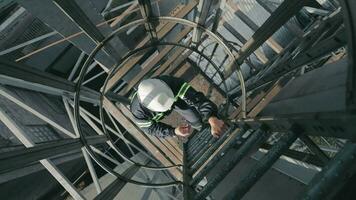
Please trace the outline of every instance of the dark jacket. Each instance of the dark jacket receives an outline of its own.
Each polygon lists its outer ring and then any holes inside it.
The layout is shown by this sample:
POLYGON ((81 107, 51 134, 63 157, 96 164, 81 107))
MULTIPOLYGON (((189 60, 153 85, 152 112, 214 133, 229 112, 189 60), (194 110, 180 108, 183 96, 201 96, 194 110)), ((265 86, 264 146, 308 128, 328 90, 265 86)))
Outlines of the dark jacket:
POLYGON ((163 113, 155 112, 151 111, 143 106, 139 101, 137 94, 132 98, 130 110, 135 118, 136 123, 145 133, 159 137, 163 138, 175 135, 173 127, 164 123, 160 122, 160 120, 171 113, 174 108, 187 109, 191 107, 195 108, 201 116, 203 122, 208 120, 212 116, 217 116, 217 106, 212 102, 206 98, 204 94, 195 90, 186 83, 183 79, 170 76, 161 76, 155 77, 165 82, 172 90, 174 95, 182 94, 182 88, 184 95, 180 95, 176 102, 172 106, 171 110, 167 111, 163 113))

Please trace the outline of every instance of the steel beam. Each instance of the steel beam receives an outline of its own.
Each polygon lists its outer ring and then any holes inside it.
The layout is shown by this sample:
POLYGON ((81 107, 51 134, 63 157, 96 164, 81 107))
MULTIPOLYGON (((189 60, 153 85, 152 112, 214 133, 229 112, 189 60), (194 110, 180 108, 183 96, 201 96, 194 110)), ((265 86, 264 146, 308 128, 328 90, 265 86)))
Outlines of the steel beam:
MULTIPOLYGON (((123 134, 119 133, 119 132, 114 130, 108 126, 107 125, 107 129, 118 137, 126 143, 124 144, 127 144, 133 147, 142 154, 148 158, 149 158, 154 162, 158 162, 152 156, 148 154, 140 147, 139 147, 133 143, 129 140, 125 138, 123 134)), ((101 120, 86 110, 81 107, 80 109, 80 113, 81 112, 93 120, 97 123, 101 124, 101 120)), ((111 114, 110 116, 108 112, 108 115, 111 120, 112 119, 111 114)), ((73 106, 73 102, 69 101, 71 104, 71 106, 73 106)), ((116 125, 114 125, 115 127, 116 129, 116 125)), ((132 148, 127 147, 130 149, 132 148)), ((114 122, 113 122, 114 124, 116 123, 114 122)))
MULTIPOLYGON (((71 37, 66 39, 80 49, 88 54, 94 49, 95 43, 87 36, 83 33, 82 29, 75 24, 70 18, 55 5, 54 1, 50 0, 42 1, 44 0, 31 0, 33 1, 20 0, 19 3, 22 6, 33 15, 37 17, 42 21, 55 30, 64 37, 71 37), (72 37, 72 35, 77 33, 79 34, 72 37)), ((90 18, 91 22, 96 24, 104 22, 104 19, 98 12, 92 4, 92 2, 84 0, 75 1, 81 4, 80 8, 84 13, 84 15, 78 16, 80 18, 74 18, 79 20, 86 16, 86 17, 90 18)), ((103 51, 99 51, 95 59, 104 66, 110 68, 115 64, 115 60, 110 56, 109 56, 103 51)), ((118 58, 123 56, 128 50, 118 38, 116 38, 109 43, 121 55, 118 58)), ((112 31, 110 27, 105 23, 100 27, 100 32, 104 35, 108 35, 112 31)), ((83 25, 79 23, 79 26, 85 26, 83 25)), ((79 11, 75 13, 79 13, 79 11)))
MULTIPOLYGON (((257 116, 271 101, 283 88, 289 81, 291 79, 288 77, 283 79, 282 79, 273 84, 271 88, 267 91, 266 95, 263 96, 263 98, 258 98, 258 97, 254 99, 255 101, 251 101, 251 103, 252 103, 256 101, 258 102, 256 105, 254 105, 252 109, 248 112, 247 116, 252 118, 257 116)), ((260 95, 259 97, 261 97, 260 95)))
MULTIPOLYGON (((266 91, 265 89, 256 94, 252 94, 252 96, 248 97, 246 101, 247 102, 247 106, 246 107, 248 112, 256 106, 263 98, 267 93, 269 91, 266 91)), ((241 106, 240 106, 236 108, 236 110, 232 113, 231 113, 229 118, 232 119, 240 118, 242 116, 241 111, 241 106)))
MULTIPOLYGON (((300 38, 301 37, 305 34, 304 33, 302 29, 298 26, 293 23, 289 22, 288 21, 285 25, 287 29, 288 29, 292 32, 291 33, 297 34, 295 35, 300 38)), ((274 12, 274 10, 273 10, 268 6, 266 1, 262 0, 256 0, 257 3, 262 7, 269 13, 270 13, 270 14, 274 12)))
POLYGON ((151 5, 151 0, 138 0, 138 2, 141 14, 144 19, 146 19, 145 28, 148 33, 149 31, 149 36, 151 40, 151 42, 153 42, 157 41, 158 37, 156 30, 156 25, 158 22, 153 20, 155 16, 154 16, 151 5))
MULTIPOLYGON (((205 23, 207 19, 210 9, 211 5, 213 2, 214 1, 206 0, 199 0, 199 4, 198 4, 195 16, 195 22, 199 25, 203 27, 205 27, 205 23)), ((195 27, 193 31, 192 42, 192 44, 198 46, 198 43, 200 43, 202 32, 198 27, 195 27)))
POLYGON ((59 34, 55 31, 48 33, 35 38, 25 42, 12 47, 6 49, 0 52, 0 56, 10 53, 14 51, 22 48, 34 43, 38 42, 47 38, 49 38, 57 34, 59 34))
POLYGON ((299 138, 311 151, 312 152, 317 156, 318 156, 321 161, 325 164, 327 164, 328 163, 330 159, 318 146, 318 145, 313 142, 309 136, 303 134, 299 136, 299 138))
MULTIPOLYGON (((233 10, 234 14, 238 17, 250 28, 255 32, 257 31, 259 27, 244 13, 241 11, 237 4, 234 4, 230 2, 228 2, 227 5, 233 10)), ((271 37, 266 40, 266 44, 275 52, 278 54, 283 50, 283 47, 282 47, 271 37)))
MULTIPOLYGON (((85 199, 74 186, 51 161, 46 159, 41 159, 40 162, 51 174, 68 192, 75 200, 83 200, 85 199)), ((36 146, 35 145, 35 143, 28 137, 23 129, 9 116, 7 114, 1 107, 0 109, 0 119, 13 133, 27 148, 36 146)))
POLYGON ((214 20, 212 27, 212 32, 215 33, 216 33, 217 30, 221 19, 221 17, 225 8, 226 4, 226 0, 219 0, 218 5, 219 7, 217 8, 214 20))
MULTIPOLYGON (((309 153, 306 153, 290 149, 288 149, 284 151, 283 156, 285 156, 299 161, 313 165, 321 168, 324 166, 325 166, 323 162, 318 157, 313 154, 309 153)), ((266 144, 262 144, 261 148, 266 150, 270 150, 272 147, 272 145, 270 144, 264 143, 266 144)))
POLYGON ((306 190, 301 199, 306 200, 314 200, 333 199, 337 192, 343 187, 347 180, 355 174, 356 170, 356 144, 351 143, 347 143, 341 151, 324 167, 322 171, 315 176, 308 185, 306 190))
POLYGON ((85 162, 86 162, 88 169, 94 184, 97 192, 98 194, 103 191, 100 184, 94 167, 90 156, 86 149, 83 147, 82 146, 81 150, 83 154, 85 162))
POLYGON ((356 109, 356 60, 355 62, 356 56, 356 39, 355 41, 356 27, 355 25, 356 21, 356 14, 354 11, 356 8, 356 2, 351 0, 342 0, 341 3, 342 8, 344 16, 344 22, 346 26, 346 30, 348 39, 348 57, 349 65, 348 70, 347 93, 347 97, 346 102, 349 110, 350 109, 356 109))
POLYGON ((67 79, 70 81, 72 81, 74 77, 74 76, 76 73, 83 60, 85 55, 86 55, 85 52, 81 52, 80 56, 78 58, 67 79))
MULTIPOLYGON (((223 27, 228 31, 243 44, 245 44, 247 41, 241 34, 228 23, 227 22, 223 22, 223 27)), ((269 59, 266 56, 260 49, 256 49, 254 52, 254 53, 259 61, 260 61, 264 64, 268 63, 269 59)))
MULTIPOLYGON (((39 172, 44 172, 42 171, 47 169, 39 162, 34 162, 29 165, 27 165, 21 168, 15 169, 15 170, 2 173, 0 173, 0 184, 4 184, 4 183, 8 182, 39 172)), ((83 157, 80 151, 73 150, 75 151, 67 152, 66 154, 62 154, 51 159, 52 163, 57 166, 66 163, 72 162, 76 160, 77 161, 83 161, 83 157)))
MULTIPOLYGON (((0 154, 0 173, 13 170, 19 168, 21 168, 33 162, 52 157, 57 155, 62 154, 69 152, 73 150, 77 150, 79 151, 82 145, 79 139, 67 139, 45 144, 36 145, 36 146, 24 149, 7 152, 0 154)), ((92 145, 102 143, 106 141, 106 137, 102 136, 90 136, 86 138, 88 143, 92 145)))
POLYGON ((73 21, 83 30, 85 34, 89 37, 96 43, 100 42, 105 38, 104 36, 96 27, 86 15, 75 1, 63 0, 53 0, 58 7, 73 21))
POLYGON ((295 131, 286 133, 281 137, 277 143, 273 145, 266 155, 253 166, 247 174, 242 174, 243 177, 223 199, 226 200, 241 199, 252 187, 272 166, 283 153, 286 149, 287 150, 298 137, 298 133, 295 131))
POLYGON ((120 22, 121 22, 129 16, 131 15, 128 15, 134 12, 136 12, 135 9, 136 8, 138 4, 137 1, 133 1, 131 2, 127 2, 131 4, 125 11, 110 24, 110 27, 114 27, 120 24, 120 22))
MULTIPOLYGON (((290 0, 285 0, 271 15, 261 26, 253 35, 241 48, 235 57, 236 64, 240 65, 244 63, 245 59, 249 56, 269 38, 282 26, 304 6, 310 0, 302 0, 298 1, 290 0)), ((226 70, 225 76, 228 77, 233 73, 233 65, 230 65, 226 70)))
MULTIPOLYGON (((339 26, 342 24, 342 20, 340 10, 337 10, 331 15, 318 22, 301 38, 293 41, 293 45, 289 45, 284 50, 285 53, 279 54, 282 55, 273 61, 274 62, 267 63, 257 76, 259 79, 251 84, 246 84, 246 89, 249 91, 253 90, 267 83, 275 81, 301 67, 322 58, 345 45, 346 45, 345 30, 343 26, 339 26)), ((236 92, 236 96, 240 94, 240 92, 236 92)))
MULTIPOLYGON (((104 36, 90 19, 76 2, 71 0, 53 0, 57 6, 59 6, 62 11, 74 22, 82 29, 87 36, 97 44, 104 40, 104 36)), ((104 46, 104 51, 108 53, 114 60, 119 60, 120 56, 120 54, 109 44, 104 46)), ((112 67, 110 66, 106 66, 106 68, 110 69, 112 67)))
MULTIPOLYGON (((183 61, 187 59, 192 52, 192 51, 184 49, 185 48, 178 47, 178 49, 170 56, 168 60, 161 65, 153 74, 152 77, 157 76, 161 74, 168 75, 176 69, 183 61)), ((191 39, 190 38, 187 42, 188 46, 191 42, 191 39)))
MULTIPOLYGON (((9 61, 3 60, 3 58, 0 62, 0 83, 26 89, 45 93, 60 96, 65 94, 73 97, 75 90, 75 83, 51 74, 34 69, 27 66, 22 65, 9 61)), ((98 103, 99 97, 99 93, 91 89, 82 86, 81 93, 81 100, 86 101, 92 103, 98 103)))
POLYGON ((157 138, 159 142, 160 141, 166 148, 165 149, 171 152, 179 162, 177 163, 179 164, 181 163, 183 159, 182 157, 182 153, 175 148, 179 148, 177 144, 176 143, 173 147, 172 145, 169 141, 168 143, 168 138, 163 139, 161 138, 157 138))
POLYGON ((52 118, 52 120, 50 117, 40 113, 28 105, 24 103, 17 97, 11 92, 4 88, 0 86, 0 95, 6 98, 20 107, 34 115, 45 122, 72 138, 75 138, 76 136, 74 133, 55 122, 55 119, 52 118))
POLYGON ((217 174, 210 180, 209 180, 208 184, 204 186, 204 187, 194 198, 194 200, 199 200, 203 199, 210 194, 217 184, 221 182, 236 165, 237 163, 241 161, 244 156, 246 156, 249 151, 260 141, 264 139, 265 139, 265 135, 264 131, 260 130, 257 130, 257 131, 253 133, 237 151, 232 157, 230 161, 226 163, 225 167, 220 170, 218 174, 217 174))

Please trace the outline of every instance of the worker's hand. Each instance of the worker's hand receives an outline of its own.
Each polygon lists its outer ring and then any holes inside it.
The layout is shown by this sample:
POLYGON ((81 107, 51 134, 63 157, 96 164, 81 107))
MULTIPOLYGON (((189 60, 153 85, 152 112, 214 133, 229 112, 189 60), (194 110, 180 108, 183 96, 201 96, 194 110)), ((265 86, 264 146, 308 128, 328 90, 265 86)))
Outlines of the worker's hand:
POLYGON ((175 134, 178 136, 184 137, 188 137, 191 133, 191 126, 188 124, 182 124, 175 128, 175 134))
POLYGON ((208 121, 211 127, 211 134, 214 136, 212 137, 219 138, 227 129, 227 127, 225 123, 221 120, 216 117, 213 116, 208 119, 208 121))

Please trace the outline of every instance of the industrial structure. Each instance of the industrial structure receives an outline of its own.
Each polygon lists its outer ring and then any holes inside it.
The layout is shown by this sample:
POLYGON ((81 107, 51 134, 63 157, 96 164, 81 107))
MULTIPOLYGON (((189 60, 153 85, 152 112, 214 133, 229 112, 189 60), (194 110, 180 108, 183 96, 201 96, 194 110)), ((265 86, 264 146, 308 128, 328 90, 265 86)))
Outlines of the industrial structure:
MULTIPOLYGON (((183 199, 187 200, 214 199, 274 200, 279 199, 355 199, 356 171, 356 37, 356 1, 350 0, 131 0, 0 0, 0 199, 73 199, 77 200, 92 199, 183 199), (179 137, 161 138, 144 134, 135 123, 129 109, 130 101, 141 80, 161 75, 170 75, 183 78, 195 89, 201 91, 219 107, 219 115, 230 127, 219 139, 212 136, 208 127, 191 135, 187 141, 179 137)), ((172 113, 164 122, 176 125, 183 121, 179 115, 172 113)))

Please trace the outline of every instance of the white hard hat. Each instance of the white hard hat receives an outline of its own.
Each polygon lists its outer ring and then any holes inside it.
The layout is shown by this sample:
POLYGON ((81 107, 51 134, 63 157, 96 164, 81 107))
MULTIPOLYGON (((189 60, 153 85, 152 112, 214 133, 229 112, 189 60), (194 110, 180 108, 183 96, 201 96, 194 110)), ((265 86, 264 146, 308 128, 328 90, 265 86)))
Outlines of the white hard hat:
POLYGON ((162 80, 156 79, 146 79, 141 82, 138 87, 137 95, 139 100, 141 104, 150 110, 156 112, 164 112, 171 109, 171 107, 173 104, 175 100, 173 92, 169 86, 164 82, 162 80))

